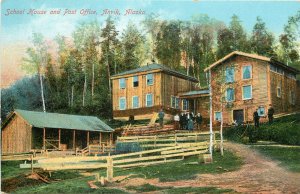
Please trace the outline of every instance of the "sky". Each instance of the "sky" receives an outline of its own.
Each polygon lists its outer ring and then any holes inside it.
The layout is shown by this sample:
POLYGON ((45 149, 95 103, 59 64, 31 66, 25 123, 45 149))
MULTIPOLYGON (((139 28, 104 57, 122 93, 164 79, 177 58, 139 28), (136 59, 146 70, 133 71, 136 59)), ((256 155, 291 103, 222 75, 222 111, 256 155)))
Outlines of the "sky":
POLYGON ((154 13, 158 15, 161 19, 174 20, 190 20, 193 15, 202 14, 206 14, 211 18, 224 22, 228 25, 233 14, 238 16, 246 30, 250 34, 258 16, 265 22, 268 29, 277 37, 283 32, 283 26, 288 22, 288 17, 296 14, 300 9, 300 0, 296 1, 230 1, 220 0, 216 1, 194 0, 0 0, 1 4, 1 24, 0 49, 1 81, 11 79, 12 81, 1 83, 1 88, 4 85, 8 86, 15 80, 23 76, 24 72, 20 71, 20 65, 30 42, 33 32, 38 32, 43 34, 46 38, 51 40, 58 34, 71 38, 72 33, 77 25, 81 22, 96 20, 103 26, 104 22, 108 15, 101 15, 105 9, 112 11, 119 10, 120 16, 111 15, 117 20, 117 28, 120 32, 125 28, 128 22, 132 21, 138 24, 144 19, 147 14, 154 13), (130 9, 144 12, 144 14, 136 15, 124 15, 127 9, 130 9), (34 15, 28 14, 31 9, 46 11, 48 13, 34 15), (86 15, 80 14, 80 10, 96 11, 97 14, 90 14, 86 15), (68 14, 64 15, 65 9, 70 10, 77 10, 75 14, 68 14), (49 14, 53 10, 61 10, 60 14, 49 14), (16 11, 19 14, 9 14, 16 11))
POLYGON ((206 14, 212 18, 223 21, 228 24, 233 14, 237 15, 248 32, 251 32, 257 16, 260 16, 266 24, 270 31, 277 35, 282 32, 284 24, 286 24, 289 16, 295 15, 300 8, 300 1, 214 1, 180 0, 119 0, 3 0, 1 4, 1 28, 2 26, 1 39, 1 43, 13 43, 17 41, 25 41, 29 39, 33 32, 41 32, 47 37, 51 38, 58 34, 69 36, 79 22, 84 21, 97 20, 102 24, 108 15, 100 16, 104 9, 114 10, 118 9, 122 15, 117 17, 117 25, 120 30, 124 28, 129 20, 136 22, 142 21, 146 15, 133 15, 125 16, 121 13, 125 13, 127 9, 140 10, 145 11, 145 14, 154 13, 158 14, 163 19, 170 19, 189 20, 194 14, 206 14), (30 9, 47 10, 47 14, 41 15, 33 15, 27 14, 30 9), (98 14, 89 15, 85 16, 80 14, 81 9, 89 9, 97 11, 98 14), (65 9, 72 10, 77 10, 76 14, 62 16, 65 9), (20 11, 24 10, 24 14, 12 14, 8 15, 8 9, 12 10, 15 9, 20 11), (52 10, 60 10, 62 14, 56 15, 52 15, 48 13, 52 10))

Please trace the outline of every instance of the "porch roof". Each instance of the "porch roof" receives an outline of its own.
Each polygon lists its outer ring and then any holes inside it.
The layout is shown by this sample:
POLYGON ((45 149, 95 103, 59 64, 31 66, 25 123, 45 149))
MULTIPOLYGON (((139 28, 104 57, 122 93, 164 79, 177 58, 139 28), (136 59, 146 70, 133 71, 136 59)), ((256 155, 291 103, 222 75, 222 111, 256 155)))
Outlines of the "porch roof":
POLYGON ((179 96, 181 98, 191 98, 196 97, 207 96, 209 94, 209 90, 207 89, 204 89, 200 90, 196 90, 183 93, 180 93, 179 96))
MULTIPOLYGON (((26 122, 34 127, 41 128, 51 128, 70 129, 90 131, 109 132, 113 132, 114 130, 98 118, 93 116, 87 116, 75 115, 55 113, 39 112, 33 111, 29 111, 17 109, 9 116, 17 115, 23 118, 26 122)), ((9 118, 8 118, 4 125, 11 119, 9 118)))

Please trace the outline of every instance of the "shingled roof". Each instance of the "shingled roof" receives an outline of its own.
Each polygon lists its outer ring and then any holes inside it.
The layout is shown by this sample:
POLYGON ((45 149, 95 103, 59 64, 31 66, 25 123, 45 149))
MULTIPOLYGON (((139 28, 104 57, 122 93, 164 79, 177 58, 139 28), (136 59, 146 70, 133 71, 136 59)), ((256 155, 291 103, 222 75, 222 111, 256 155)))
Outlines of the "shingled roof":
POLYGON ((85 116, 65 114, 53 113, 41 112, 21 110, 20 109, 16 109, 8 118, 3 124, 2 129, 14 115, 17 115, 21 117, 27 122, 34 127, 39 128, 51 128, 70 129, 90 131, 108 132, 112 132, 115 130, 113 129, 98 118, 93 116, 85 116))
POLYGON ((151 64, 143 66, 142 66, 138 68, 131 70, 116 74, 111 77, 111 79, 114 79, 128 75, 130 75, 144 72, 146 73, 157 70, 169 74, 186 79, 192 81, 197 82, 199 81, 195 78, 191 76, 189 76, 174 70, 170 68, 160 64, 151 64))

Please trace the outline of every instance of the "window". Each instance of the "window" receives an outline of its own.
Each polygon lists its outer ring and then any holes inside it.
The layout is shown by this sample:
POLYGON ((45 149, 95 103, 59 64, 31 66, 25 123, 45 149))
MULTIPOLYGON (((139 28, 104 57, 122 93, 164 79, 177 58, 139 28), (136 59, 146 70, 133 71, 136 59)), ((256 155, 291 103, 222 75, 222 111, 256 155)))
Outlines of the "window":
POLYGON ((282 68, 272 65, 270 65, 270 70, 277 73, 282 74, 284 73, 282 72, 284 72, 282 68))
POLYGON ((133 87, 138 87, 139 83, 138 78, 138 76, 134 76, 133 79, 133 87))
POLYGON ((153 106, 153 94, 146 94, 146 107, 150 107, 153 106))
POLYGON ((294 91, 290 91, 290 104, 295 105, 295 100, 296 96, 295 98, 295 92, 294 91))
POLYGON ((296 80, 296 74, 291 73, 287 73, 287 77, 292 79, 296 80))
POLYGON ((146 77, 147 85, 153 85, 153 74, 147 74, 146 77))
POLYGON ((230 83, 234 82, 234 68, 232 67, 227 67, 225 71, 225 74, 226 78, 225 79, 226 83, 230 83))
POLYGON ((182 102, 182 110, 188 110, 189 108, 189 104, 187 99, 183 99, 182 102))
POLYGON ((258 109, 258 111, 257 111, 259 116, 265 116, 265 108, 262 106, 261 105, 258 109))
POLYGON ((243 72, 242 70, 243 74, 243 79, 249 79, 253 76, 251 75, 252 73, 252 66, 250 65, 246 65, 248 66, 243 66, 243 72))
POLYGON ((124 97, 120 97, 119 100, 119 109, 121 110, 125 110, 126 108, 126 98, 124 97))
POLYGON ((251 99, 252 97, 252 86, 250 85, 246 85, 248 86, 243 86, 243 90, 242 88, 243 94, 243 100, 251 99))
POLYGON ((178 109, 179 109, 179 99, 180 98, 176 97, 175 102, 175 108, 178 109))
POLYGON ((132 108, 139 108, 139 97, 137 96, 133 96, 132 99, 132 108))
POLYGON ((171 96, 171 107, 177 109, 179 109, 179 98, 175 96, 171 96))
POLYGON ((125 78, 121 78, 120 80, 119 78, 119 83, 120 89, 125 89, 126 87, 126 82, 125 78))
POLYGON ((281 98, 281 86, 277 86, 277 97, 280 98, 281 98))
POLYGON ((229 102, 233 101, 234 99, 234 89, 232 88, 227 88, 226 93, 226 101, 229 102))
POLYGON ((217 121, 221 121, 222 116, 221 113, 222 112, 215 112, 215 120, 217 121))

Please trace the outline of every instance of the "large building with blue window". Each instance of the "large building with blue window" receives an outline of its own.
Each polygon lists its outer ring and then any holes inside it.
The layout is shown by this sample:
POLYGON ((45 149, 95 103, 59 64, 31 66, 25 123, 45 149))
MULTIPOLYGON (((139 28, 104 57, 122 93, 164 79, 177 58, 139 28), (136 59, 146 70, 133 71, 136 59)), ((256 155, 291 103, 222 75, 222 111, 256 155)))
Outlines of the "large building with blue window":
MULTIPOLYGON (((113 114, 114 119, 123 120, 127 120, 133 116, 135 120, 144 119, 148 119, 152 117, 153 112, 158 112, 162 107, 168 115, 173 115, 177 112, 184 111, 191 111, 196 107, 195 100, 189 99, 188 92, 194 91, 198 82, 196 78, 192 77, 171 69, 163 65, 157 64, 150 64, 148 65, 139 67, 139 68, 124 72, 111 76, 112 84, 113 114)), ((206 91, 205 95, 207 95, 206 91)))
POLYGON ((300 110, 300 90, 299 81, 297 81, 296 76, 299 72, 299 70, 288 66, 280 62, 267 57, 236 51, 229 54, 223 58, 217 61, 204 70, 211 75, 212 100, 213 114, 213 119, 216 121, 220 121, 223 116, 224 123, 232 123, 235 121, 238 123, 253 122, 253 114, 258 108, 258 113, 262 120, 267 120, 267 113, 270 103, 275 110, 275 114, 281 114, 293 112, 300 110))

